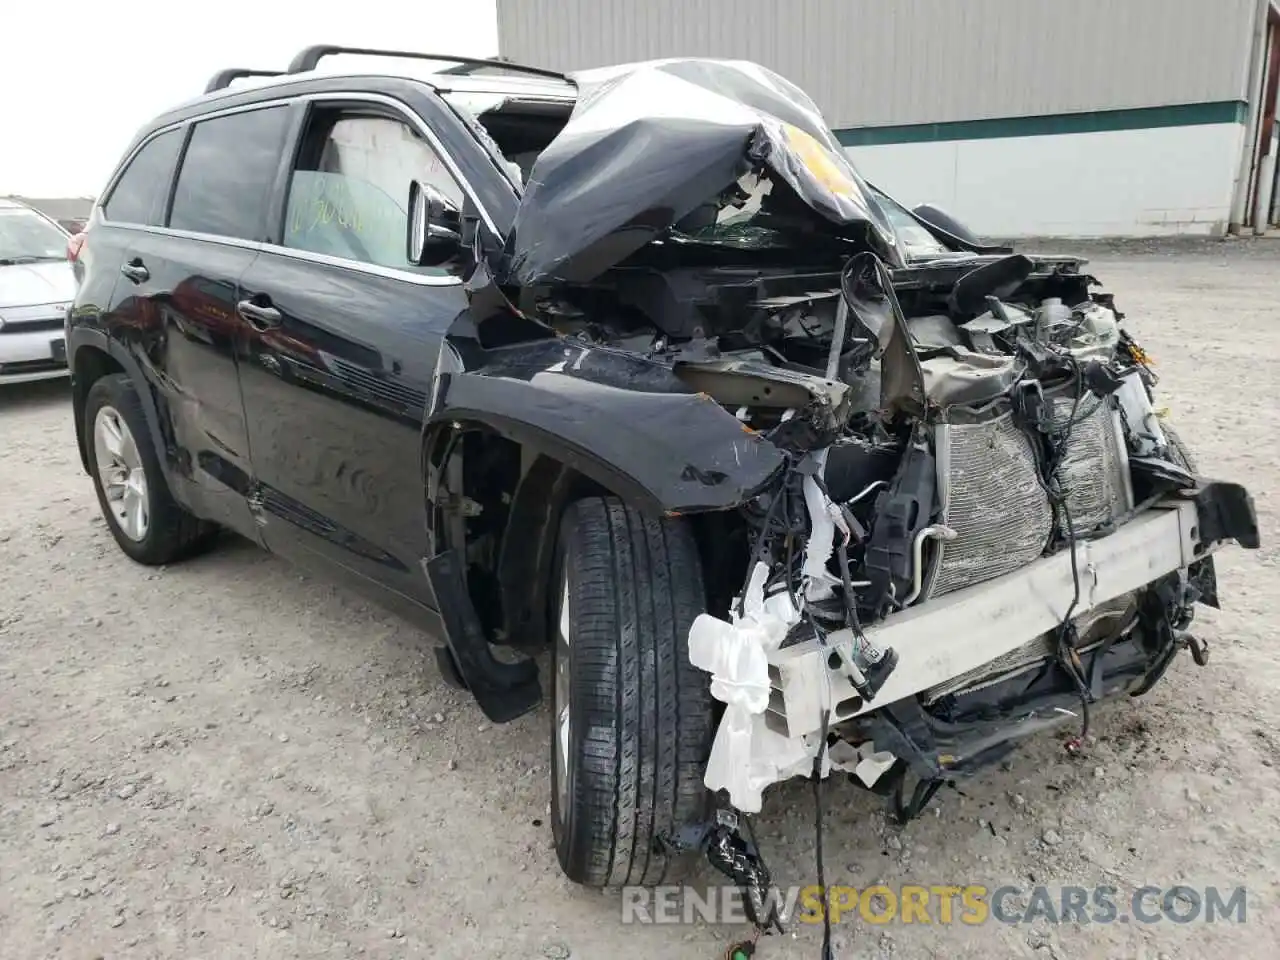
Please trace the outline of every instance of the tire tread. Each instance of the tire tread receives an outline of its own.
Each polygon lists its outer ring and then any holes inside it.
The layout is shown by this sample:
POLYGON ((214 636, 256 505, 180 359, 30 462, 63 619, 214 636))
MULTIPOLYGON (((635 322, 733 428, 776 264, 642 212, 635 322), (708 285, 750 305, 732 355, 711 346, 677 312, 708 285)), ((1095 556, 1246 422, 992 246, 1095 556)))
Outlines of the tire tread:
POLYGON ((706 606, 697 546, 685 521, 646 515, 613 498, 589 498, 572 503, 562 523, 562 562, 569 565, 573 641, 572 698, 579 775, 572 804, 568 852, 561 860, 572 880, 594 886, 662 884, 675 866, 654 841, 669 829, 701 818, 707 799, 702 778, 713 729, 713 707, 705 675, 688 661, 687 638, 693 620, 706 606))

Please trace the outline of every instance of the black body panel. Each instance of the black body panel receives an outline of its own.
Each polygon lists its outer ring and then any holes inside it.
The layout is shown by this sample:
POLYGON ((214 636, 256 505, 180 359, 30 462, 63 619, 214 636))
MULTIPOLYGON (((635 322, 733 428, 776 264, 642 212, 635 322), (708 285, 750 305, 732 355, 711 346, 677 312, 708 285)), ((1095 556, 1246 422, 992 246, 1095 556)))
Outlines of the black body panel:
POLYGON ((238 280, 257 254, 253 249, 136 231, 126 254, 126 264, 144 270, 147 280, 135 281, 123 275, 115 290, 119 299, 112 321, 114 332, 123 326, 135 331, 140 339, 134 357, 152 390, 174 452, 170 469, 194 487, 201 515, 256 540, 256 529, 245 503, 252 471, 249 459, 248 435, 236 371, 235 342, 242 323, 235 310, 238 280))
POLYGON ((691 392, 667 367, 625 352, 564 341, 549 341, 491 352, 484 367, 444 376, 428 429, 456 420, 476 421, 536 450, 543 451, 641 507, 657 511, 687 513, 731 508, 753 497, 781 471, 784 460, 778 448, 742 425, 709 396, 691 392))
POLYGON ((269 549, 308 564, 310 552, 426 606, 433 598, 419 562, 434 551, 429 543, 419 442, 429 389, 444 333, 468 304, 460 283, 425 285, 264 251, 243 279, 243 297, 272 305, 282 315, 278 326, 261 331, 246 327, 240 340, 241 380, 258 492, 254 504, 269 549))

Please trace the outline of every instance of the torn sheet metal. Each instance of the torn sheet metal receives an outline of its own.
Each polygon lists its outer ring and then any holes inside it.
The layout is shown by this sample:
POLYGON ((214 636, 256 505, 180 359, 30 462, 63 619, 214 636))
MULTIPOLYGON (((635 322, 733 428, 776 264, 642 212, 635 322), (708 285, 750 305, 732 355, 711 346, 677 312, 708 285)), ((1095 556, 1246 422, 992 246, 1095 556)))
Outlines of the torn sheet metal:
POLYGON ((751 432, 708 396, 692 393, 663 365, 622 351, 552 340, 488 353, 489 364, 472 371, 443 375, 433 395, 433 407, 425 428, 427 432, 456 422, 481 423, 500 434, 552 456, 631 501, 653 509, 686 513, 731 508, 754 496, 777 476, 785 463, 779 450, 757 433, 751 432))
POLYGON ((617 66, 573 75, 581 93, 568 123, 534 163, 505 248, 505 281, 519 286, 547 282, 589 282, 662 234, 697 208, 716 202, 726 189, 755 170, 792 190, 816 227, 831 236, 867 244, 896 265, 902 262, 891 225, 810 98, 788 81, 757 65, 740 61, 670 59, 617 66))

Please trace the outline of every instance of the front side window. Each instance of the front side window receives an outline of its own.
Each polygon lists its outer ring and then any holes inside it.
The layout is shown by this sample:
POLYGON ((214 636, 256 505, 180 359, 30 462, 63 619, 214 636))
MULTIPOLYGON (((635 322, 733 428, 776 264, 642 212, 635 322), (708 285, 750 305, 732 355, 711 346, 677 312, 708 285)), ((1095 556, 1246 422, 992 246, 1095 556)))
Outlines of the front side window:
POLYGON ((104 206, 104 214, 108 220, 134 224, 156 226, 163 224, 164 210, 175 166, 182 146, 184 131, 179 128, 158 135, 146 143, 134 156, 112 190, 104 206))
POLYGON ((0 211, 0 265, 7 265, 66 259, 67 236, 51 222, 32 210, 21 207, 2 207, 0 211))
POLYGON ((171 228, 256 241, 264 239, 267 202, 279 163, 287 128, 288 112, 284 105, 216 117, 195 124, 179 172, 169 223, 171 228))
POLYGON ((290 181, 283 240, 284 246, 359 262, 441 276, 453 273, 449 268, 412 266, 405 257, 410 183, 415 179, 432 185, 461 210, 464 194, 435 150, 414 128, 402 121, 381 116, 365 116, 335 111, 317 111, 308 125, 290 181))

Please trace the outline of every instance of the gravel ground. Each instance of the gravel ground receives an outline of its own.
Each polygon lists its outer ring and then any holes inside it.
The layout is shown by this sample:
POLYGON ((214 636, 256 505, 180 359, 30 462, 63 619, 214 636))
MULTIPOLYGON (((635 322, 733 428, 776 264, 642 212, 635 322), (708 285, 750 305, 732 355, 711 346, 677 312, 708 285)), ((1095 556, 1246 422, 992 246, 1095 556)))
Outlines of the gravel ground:
MULTIPOLYGON (((67 957, 614 957, 620 955, 712 960, 739 929, 707 925, 622 927, 620 897, 575 889, 558 874, 548 826, 548 717, 545 709, 499 730, 439 679, 423 636, 389 616, 238 541, 187 565, 155 571, 134 565, 115 549, 78 462, 64 384, 0 389, 0 445, 6 502, 0 525, 0 954, 6 958, 67 957)), ((939 794, 935 811, 901 831, 886 824, 879 801, 844 784, 829 785, 825 846, 828 882, 852 884, 1112 884, 1125 893, 1143 884, 1249 887, 1246 924, 840 925, 835 938, 839 957, 1275 957, 1280 830, 1275 759, 1280 743, 1277 546, 1280 541, 1280 400, 1280 243, 1240 242, 1093 245, 1088 252, 1157 363, 1173 415, 1207 471, 1245 482, 1257 497, 1265 549, 1222 553, 1219 573, 1226 610, 1202 615, 1200 631, 1214 651, 1207 670, 1182 657, 1153 694, 1103 711, 1082 757, 1071 757, 1057 736, 1040 737, 1002 767, 939 794)), ((773 790, 757 826, 779 883, 813 884, 813 805, 809 785, 797 781, 773 790)), ((761 960, 818 956, 818 930, 805 927, 761 945, 761 960)))

